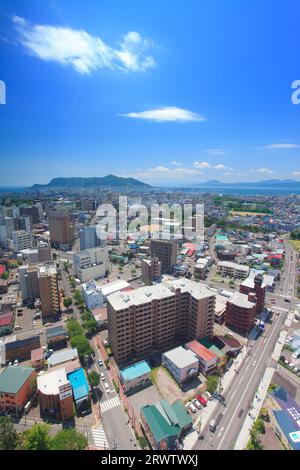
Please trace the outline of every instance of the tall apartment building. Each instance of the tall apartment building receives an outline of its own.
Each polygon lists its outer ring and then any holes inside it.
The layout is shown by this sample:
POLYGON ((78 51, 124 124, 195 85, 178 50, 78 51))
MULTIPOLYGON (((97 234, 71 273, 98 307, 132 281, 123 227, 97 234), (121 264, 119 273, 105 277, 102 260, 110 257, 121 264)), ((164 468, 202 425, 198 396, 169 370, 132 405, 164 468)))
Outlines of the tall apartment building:
POLYGON ((240 285, 240 292, 248 295, 252 293, 255 294, 256 300, 256 314, 260 313, 263 310, 265 303, 266 288, 263 283, 263 277, 261 274, 257 274, 257 275, 253 277, 249 277, 243 281, 240 285))
POLYGON ((13 231, 12 234, 13 248, 16 253, 20 252, 22 250, 28 249, 32 248, 32 234, 25 231, 23 230, 19 230, 21 231, 13 231))
POLYGON ((57 275, 57 271, 54 263, 42 263, 38 264, 33 264, 21 266, 19 269, 19 278, 22 302, 31 304, 40 297, 42 314, 44 316, 54 315, 60 311, 59 294, 57 275))
POLYGON ((6 227, 7 237, 7 238, 12 239, 12 233, 17 229, 16 220, 15 218, 6 216, 4 219, 4 223, 6 227))
POLYGON ((157 257, 161 264, 161 274, 170 274, 173 268, 177 262, 177 242, 173 240, 151 240, 151 257, 157 257))
POLYGON ((152 284, 153 281, 158 280, 161 276, 161 262, 157 259, 159 258, 151 258, 151 260, 144 259, 142 260, 141 273, 142 281, 146 284, 152 284))
POLYGON ((42 316, 44 317, 54 315, 60 312, 60 304, 58 282, 57 275, 57 271, 55 265, 51 263, 38 265, 37 269, 39 290, 41 303, 42 316))
POLYGON ((146 356, 155 351, 161 351, 186 341, 213 336, 213 331, 215 304, 215 295, 204 286, 194 281, 186 279, 178 279, 172 278, 165 280, 161 283, 154 286, 145 286, 128 293, 117 292, 107 297, 108 315, 108 329, 109 341, 116 360, 120 365, 146 356))
POLYGON ((97 234, 97 227, 95 226, 85 226, 80 229, 79 233, 80 243, 80 249, 81 251, 86 250, 92 248, 100 247, 102 244, 100 239, 97 234))
POLYGON ((254 321, 256 312, 256 298, 254 294, 247 295, 242 293, 236 292, 229 300, 228 298, 225 314, 225 322, 226 326, 232 327, 236 330, 242 333, 247 334, 249 333, 254 325, 254 321))
POLYGON ((71 248, 74 237, 74 225, 68 213, 60 212, 51 212, 49 216, 50 244, 54 247, 56 247, 62 250, 67 250, 71 248))
POLYGON ((86 282, 93 279, 98 279, 105 276, 105 274, 108 270, 108 252, 106 248, 97 247, 75 253, 73 257, 74 267, 76 277, 82 282, 86 282))

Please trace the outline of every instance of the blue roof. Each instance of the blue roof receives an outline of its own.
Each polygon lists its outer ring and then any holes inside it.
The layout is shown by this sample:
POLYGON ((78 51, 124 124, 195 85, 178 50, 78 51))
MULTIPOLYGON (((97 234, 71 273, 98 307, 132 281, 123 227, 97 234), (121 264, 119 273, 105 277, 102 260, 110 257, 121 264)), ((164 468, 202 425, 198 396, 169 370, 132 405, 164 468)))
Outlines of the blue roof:
POLYGON ((78 401, 84 399, 88 396, 89 392, 89 388, 85 374, 83 368, 77 369, 79 370, 74 371, 67 375, 69 381, 70 381, 73 391, 73 393, 75 401, 78 401))
POLYGON ((128 381, 132 380, 146 374, 151 372, 151 369, 146 361, 142 361, 137 363, 120 370, 121 377, 122 377, 125 382, 128 381))
POLYGON ((278 423, 281 429, 285 435, 289 442, 291 446, 294 450, 300 450, 300 436, 299 427, 296 427, 288 412, 285 410, 273 410, 273 412, 278 423))

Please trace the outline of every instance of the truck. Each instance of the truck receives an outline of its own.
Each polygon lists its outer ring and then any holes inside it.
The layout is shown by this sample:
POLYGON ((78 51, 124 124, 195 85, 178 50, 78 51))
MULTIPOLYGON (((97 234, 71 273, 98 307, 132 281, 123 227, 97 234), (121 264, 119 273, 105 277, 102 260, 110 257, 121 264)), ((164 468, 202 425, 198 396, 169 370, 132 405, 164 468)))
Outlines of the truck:
POLYGON ((212 419, 209 424, 209 428, 211 432, 215 432, 216 428, 216 421, 213 419, 212 419))

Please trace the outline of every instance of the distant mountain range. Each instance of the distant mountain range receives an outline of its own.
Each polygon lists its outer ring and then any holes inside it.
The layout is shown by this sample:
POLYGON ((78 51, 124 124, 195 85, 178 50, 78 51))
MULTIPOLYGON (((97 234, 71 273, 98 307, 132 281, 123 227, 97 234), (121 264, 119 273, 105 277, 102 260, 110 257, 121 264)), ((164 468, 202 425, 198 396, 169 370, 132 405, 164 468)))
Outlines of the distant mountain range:
POLYGON ((64 177, 52 179, 48 184, 35 184, 28 189, 31 191, 45 191, 52 190, 75 189, 88 189, 101 187, 102 188, 108 188, 139 189, 147 189, 151 188, 151 186, 136 179, 132 178, 128 178, 120 177, 113 175, 108 175, 104 177, 78 177, 64 178, 64 177))
POLYGON ((217 180, 213 180, 197 184, 196 186, 198 187, 215 188, 213 187, 220 188, 228 188, 232 187, 236 188, 240 187, 251 188, 291 188, 300 189, 300 181, 289 179, 283 180, 273 179, 271 180, 265 180, 257 182, 237 182, 233 183, 221 182, 217 180))

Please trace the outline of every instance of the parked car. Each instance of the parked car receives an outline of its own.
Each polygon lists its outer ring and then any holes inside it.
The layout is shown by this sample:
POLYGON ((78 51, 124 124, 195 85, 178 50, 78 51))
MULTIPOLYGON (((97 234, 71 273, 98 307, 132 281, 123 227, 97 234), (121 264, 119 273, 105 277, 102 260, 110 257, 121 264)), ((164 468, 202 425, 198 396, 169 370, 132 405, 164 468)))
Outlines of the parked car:
POLYGON ((209 391, 205 391, 205 394, 208 399, 208 400, 212 400, 213 398, 210 392, 209 391))
POLYGON ((187 405, 188 410, 192 412, 192 413, 196 413, 197 410, 195 406, 192 402, 189 402, 187 405))
POLYGON ((101 372, 100 375, 101 380, 104 381, 105 380, 105 376, 103 372, 101 372))
POLYGON ((110 387, 109 386, 105 381, 104 386, 107 393, 110 393, 110 387))
POLYGON ((19 362, 17 358, 14 362, 14 366, 16 366, 20 363, 19 362))
POLYGON ((101 359, 98 359, 98 362, 99 366, 103 366, 103 363, 101 359))
POLYGON ((203 396, 199 395, 197 395, 196 398, 198 399, 202 406, 206 407, 207 405, 207 401, 203 396))
POLYGON ((300 352, 298 351, 297 351, 291 356, 295 359, 298 359, 300 356, 300 352))
POLYGON ((199 410, 201 409, 201 405, 199 401, 200 400, 194 399, 192 402, 197 409, 199 410))
POLYGON ((290 364, 289 362, 289 367, 293 369, 295 366, 292 362, 290 364))

